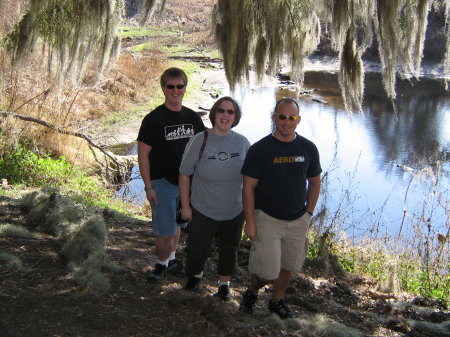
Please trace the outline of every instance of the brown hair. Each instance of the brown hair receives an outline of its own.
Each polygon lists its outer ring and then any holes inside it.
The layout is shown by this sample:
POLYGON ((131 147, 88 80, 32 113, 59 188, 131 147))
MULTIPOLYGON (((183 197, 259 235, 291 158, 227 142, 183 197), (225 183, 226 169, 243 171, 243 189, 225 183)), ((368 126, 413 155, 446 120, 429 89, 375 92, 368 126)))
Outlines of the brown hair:
POLYGON ((234 115, 235 115, 234 121, 232 127, 235 127, 239 122, 241 118, 241 110, 237 102, 232 98, 228 96, 224 96, 215 102, 211 109, 210 108, 209 119, 214 127, 217 110, 220 105, 223 101, 230 101, 233 105, 234 111, 235 111, 234 115))
POLYGON ((179 78, 183 79, 185 87, 186 85, 187 87, 188 81, 187 76, 183 70, 175 67, 173 67, 165 70, 161 76, 160 81, 161 87, 165 86, 169 78, 179 78))

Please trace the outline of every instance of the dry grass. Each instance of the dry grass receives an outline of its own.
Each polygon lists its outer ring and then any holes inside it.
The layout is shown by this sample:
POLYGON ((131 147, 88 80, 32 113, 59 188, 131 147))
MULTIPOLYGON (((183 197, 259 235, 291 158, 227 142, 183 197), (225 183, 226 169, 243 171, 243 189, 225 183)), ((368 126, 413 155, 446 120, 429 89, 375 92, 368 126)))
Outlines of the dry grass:
POLYGON ((180 5, 178 1, 173 1, 167 0, 165 6, 164 11, 152 19, 153 23, 179 27, 179 28, 190 35, 186 39, 186 41, 194 45, 210 45, 215 44, 211 18, 212 16, 212 11, 216 0, 189 0, 183 1, 183 5, 180 5))
POLYGON ((113 69, 98 83, 93 82, 88 76, 84 82, 86 86, 83 90, 82 96, 78 103, 80 109, 86 112, 90 119, 98 118, 106 114, 107 112, 123 110, 131 104, 135 104, 147 100, 152 91, 159 87, 159 78, 160 74, 166 66, 167 62, 157 55, 150 54, 137 56, 127 52, 121 55, 113 69))
MULTIPOLYGON (((49 80, 48 73, 42 70, 45 66, 39 53, 26 64, 22 65, 19 71, 13 71, 7 56, 4 52, 0 50, 0 76, 2 80, 0 84, 0 109, 40 119, 57 126, 72 131, 83 132, 83 126, 111 112, 125 110, 132 105, 146 101, 159 85, 159 75, 166 66, 167 62, 160 57, 151 54, 137 57, 127 52, 120 56, 115 66, 99 80, 95 82, 95 74, 88 72, 82 84, 76 87, 69 84, 60 86, 49 80)), ((33 124, 10 119, 3 122, 9 127, 3 129, 2 140, 4 147, 10 148, 26 135, 34 142, 36 147, 57 155, 64 155, 70 162, 91 160, 86 144, 82 141, 72 139, 68 141, 67 136, 60 135, 47 128, 33 124)))
MULTIPOLYGON (((86 126, 117 111, 117 118, 126 118, 123 113, 131 114, 131 107, 150 101, 159 91, 159 76, 169 63, 163 54, 158 51, 137 55, 127 52, 122 53, 113 67, 99 78, 94 66, 87 65, 87 70, 81 84, 63 83, 57 82, 54 75, 47 72, 46 51, 38 48, 33 51, 33 58, 21 64, 19 69, 13 70, 8 56, 4 50, 0 48, 0 110, 12 112, 40 119, 69 131, 83 132, 86 126)), ((82 139, 64 136, 40 125, 10 118, 1 120, 2 126, 0 154, 4 154, 14 149, 19 142, 32 142, 34 148, 44 152, 66 157, 70 162, 83 167, 88 167, 88 162, 93 162, 91 153, 86 143, 82 139)), ((187 0, 183 6, 179 6, 175 1, 167 1, 165 11, 153 19, 152 24, 156 23, 161 26, 177 25, 185 32, 185 43, 207 44, 212 42, 210 18, 214 0, 197 1, 187 0)), ((0 2, 0 11, 4 18, 0 27, 0 36, 4 35, 13 25, 24 11, 26 1, 5 0, 0 2)))
POLYGON ((162 22, 169 25, 177 25, 187 28, 185 29, 192 32, 199 31, 203 31, 209 29, 211 26, 211 16, 213 7, 216 1, 214 0, 184 0, 182 6, 176 1, 166 1, 164 11, 153 19, 157 22, 162 22))

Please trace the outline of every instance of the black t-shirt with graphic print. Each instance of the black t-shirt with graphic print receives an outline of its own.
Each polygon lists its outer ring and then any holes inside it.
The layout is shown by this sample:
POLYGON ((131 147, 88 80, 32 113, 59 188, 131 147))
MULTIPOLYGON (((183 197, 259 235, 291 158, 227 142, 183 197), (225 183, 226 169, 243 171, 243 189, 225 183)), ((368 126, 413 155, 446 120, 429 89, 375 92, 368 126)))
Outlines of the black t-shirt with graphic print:
POLYGON ((292 142, 284 142, 277 140, 273 135, 269 135, 252 145, 247 153, 241 173, 245 175, 259 180, 255 190, 255 209, 260 209, 272 217, 283 220, 293 220, 298 218, 306 212, 307 185, 307 179, 318 176, 322 171, 317 148, 310 140, 298 135, 292 142))
POLYGON ((155 109, 144 117, 139 132, 137 140, 151 146, 150 159, 150 169, 151 179, 159 179, 163 178, 178 186, 179 168, 184 150, 186 144, 193 135, 206 129, 200 116, 192 110, 183 106, 180 111, 173 111, 169 109, 164 105, 160 105, 155 109))

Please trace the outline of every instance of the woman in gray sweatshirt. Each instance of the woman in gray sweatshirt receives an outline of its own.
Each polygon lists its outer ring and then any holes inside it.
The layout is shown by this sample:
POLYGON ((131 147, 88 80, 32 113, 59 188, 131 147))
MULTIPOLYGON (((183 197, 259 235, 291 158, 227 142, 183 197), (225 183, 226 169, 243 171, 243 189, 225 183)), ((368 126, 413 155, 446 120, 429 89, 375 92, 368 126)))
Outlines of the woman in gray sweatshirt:
POLYGON ((242 233, 242 229, 244 220, 242 202, 242 176, 240 172, 250 143, 244 136, 231 130, 235 126, 239 123, 241 116, 241 111, 237 102, 230 97, 222 97, 211 108, 209 116, 213 127, 194 136, 187 144, 183 156, 180 168, 179 185, 182 208, 181 217, 189 222, 189 231, 187 243, 187 253, 186 270, 189 277, 184 288, 193 291, 198 290, 206 261, 210 254, 212 243, 215 237, 218 247, 218 260, 217 271, 219 276, 218 291, 215 295, 224 300, 229 300, 231 296, 229 286, 231 275, 235 272, 237 260, 237 253, 242 233))

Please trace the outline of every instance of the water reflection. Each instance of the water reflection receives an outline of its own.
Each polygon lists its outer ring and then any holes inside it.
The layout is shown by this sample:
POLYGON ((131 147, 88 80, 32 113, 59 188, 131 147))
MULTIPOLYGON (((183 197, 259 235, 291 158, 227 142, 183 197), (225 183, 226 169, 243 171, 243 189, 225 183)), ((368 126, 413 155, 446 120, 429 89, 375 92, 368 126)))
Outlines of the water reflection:
MULTIPOLYGON (((325 204, 331 214, 339 214, 339 221, 344 224, 344 230, 352 230, 352 235, 366 234, 368 229, 398 235, 402 223, 420 222, 419 216, 432 217, 436 231, 441 230, 445 233, 449 222, 445 209, 449 194, 450 104, 450 93, 444 90, 443 82, 424 79, 418 82, 398 81, 397 89, 398 97, 394 104, 386 97, 379 74, 367 74, 365 80, 366 92, 363 104, 363 114, 350 115, 344 109, 336 74, 324 72, 307 72, 305 78, 305 88, 312 94, 300 97, 302 120, 296 131, 315 142, 319 149, 324 170, 328 172, 328 195, 322 197, 319 203, 325 204), (431 198, 438 195, 445 201, 442 206, 429 204, 431 198)), ((236 130, 246 135, 252 143, 271 132, 270 114, 276 101, 277 88, 262 88, 258 90, 236 90, 233 95, 243 107, 243 116, 236 130)), ((404 235, 413 230, 411 225, 401 229, 404 235)))
MULTIPOLYGON (((397 89, 398 97, 394 106, 387 98, 384 92, 379 74, 368 74, 365 79, 366 92, 363 104, 364 114, 350 116, 344 112, 339 94, 337 76, 329 73, 308 73, 305 82, 307 87, 319 89, 317 93, 329 103, 320 106, 307 101, 301 101, 304 114, 300 131, 309 135, 318 145, 322 155, 322 163, 333 165, 334 185, 339 181, 343 189, 353 187, 353 199, 357 207, 348 218, 349 223, 361 214, 367 222, 365 215, 379 209, 383 216, 383 220, 391 233, 397 232, 405 214, 411 220, 415 212, 427 213, 422 209, 431 197, 431 189, 445 196, 444 200, 449 200, 449 160, 448 153, 450 146, 450 93, 444 90, 442 83, 432 80, 424 80, 414 83, 399 80, 397 89), (329 162, 335 153, 336 159, 334 163, 329 162), (422 173, 422 182, 417 178, 422 173), (435 182, 438 186, 429 186, 435 182)), ((436 207, 427 211, 434 214, 434 225, 442 229, 448 226, 449 221, 444 208, 436 207)))
MULTIPOLYGON (((383 95, 375 95, 370 91, 364 100, 365 108, 371 116, 371 124, 367 127, 373 130, 373 134, 377 137, 378 149, 383 155, 385 164, 395 161, 418 168, 427 163, 436 162, 436 160, 445 160, 449 145, 448 119, 450 107, 450 93, 443 88, 443 84, 437 81, 423 79, 415 84, 405 81, 400 81, 398 87, 399 94, 394 107, 388 103, 383 95)), ((379 76, 370 75, 369 82, 370 88, 381 87, 379 76)))
MULTIPOLYGON (((318 202, 326 205, 331 214, 340 212, 340 221, 352 228, 352 235, 365 234, 374 223, 384 223, 383 230, 393 234, 398 233, 405 216, 410 223, 420 211, 424 217, 432 214, 434 227, 444 231, 449 221, 444 208, 436 206, 427 206, 431 195, 429 182, 437 182, 431 188, 448 203, 449 197, 450 143, 450 93, 444 90, 443 84, 434 80, 422 80, 416 83, 399 80, 397 88, 398 97, 394 105, 386 98, 379 74, 367 74, 365 81, 366 92, 363 104, 364 113, 351 115, 344 110, 336 74, 323 72, 307 72, 305 78, 305 87, 313 93, 299 97, 302 119, 297 131, 314 142, 319 149, 323 169, 328 172, 328 194, 318 202), (414 178, 425 168, 428 175, 424 182, 414 178), (343 203, 347 203, 347 209, 342 209, 343 203), (423 209, 423 207, 435 207, 432 209, 423 209)), ((240 88, 230 94, 240 103, 243 113, 240 123, 234 130, 243 134, 253 143, 272 131, 270 115, 274 107, 278 88, 270 87, 255 89, 240 88)), ((142 181, 134 180, 134 187, 128 188, 139 196, 134 198, 142 201, 142 181)), ((408 234, 409 227, 401 234, 408 234)))
POLYGON ((277 88, 271 87, 267 88, 253 89, 238 88, 230 95, 239 102, 243 112, 240 122, 234 129, 236 131, 245 135, 252 144, 267 134, 272 131, 271 118, 270 119, 271 113, 276 101, 275 92, 277 88))

